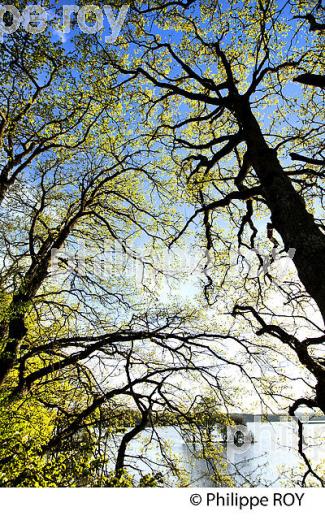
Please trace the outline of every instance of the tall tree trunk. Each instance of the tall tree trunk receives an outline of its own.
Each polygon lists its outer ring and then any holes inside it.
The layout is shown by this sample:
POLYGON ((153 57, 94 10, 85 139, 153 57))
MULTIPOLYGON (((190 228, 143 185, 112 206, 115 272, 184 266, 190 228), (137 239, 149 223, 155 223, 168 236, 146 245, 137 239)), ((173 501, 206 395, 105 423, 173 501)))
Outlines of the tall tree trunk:
POLYGON ((16 361, 19 348, 27 332, 25 324, 25 318, 33 299, 46 279, 51 261, 51 254, 53 249, 58 249, 62 246, 76 222, 82 215, 82 210, 75 214, 62 228, 55 241, 49 236, 38 253, 36 258, 33 259, 32 263, 12 301, 8 311, 9 319, 4 320, 0 325, 0 386, 5 378, 14 365, 16 361))
MULTIPOLYGON (((233 105, 233 110, 243 131, 250 160, 264 191, 264 196, 271 213, 272 223, 281 236, 287 251, 291 248, 295 249, 293 260, 300 280, 307 291, 317 304, 325 323, 325 236, 317 225, 312 214, 307 211, 304 200, 295 190, 290 179, 286 174, 279 161, 275 150, 268 146, 265 140, 261 129, 251 109, 248 98, 241 96, 236 96, 233 105)), ((316 403, 325 412, 325 366, 323 373, 317 377, 318 382, 316 386, 316 403)))
POLYGON ((271 213, 272 223, 281 236, 287 250, 291 248, 296 249, 293 261, 298 271, 298 276, 308 292, 317 304, 325 323, 325 236, 317 225, 312 215, 307 211, 304 200, 296 191, 281 165, 277 157, 276 151, 269 147, 265 140, 260 127, 252 111, 248 100, 241 96, 234 104, 236 116, 243 130, 250 160, 263 188, 265 198, 271 213))
POLYGON ((43 264, 39 266, 38 270, 30 268, 34 276, 26 275, 23 283, 17 293, 14 295, 8 311, 9 319, 0 324, 1 343, 0 364, 0 386, 5 378, 14 365, 17 357, 19 347, 27 332, 25 324, 25 317, 33 298, 39 289, 47 274, 48 261, 43 264))

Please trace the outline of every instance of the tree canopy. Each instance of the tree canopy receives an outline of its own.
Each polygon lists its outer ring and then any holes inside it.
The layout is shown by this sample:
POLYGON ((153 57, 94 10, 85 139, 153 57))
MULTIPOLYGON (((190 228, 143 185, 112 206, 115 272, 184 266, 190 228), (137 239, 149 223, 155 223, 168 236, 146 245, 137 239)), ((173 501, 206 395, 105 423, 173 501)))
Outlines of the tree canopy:
MULTIPOLYGON (((101 33, 85 34, 75 29, 66 41, 54 36, 51 24, 41 35, 20 31, 4 35, 1 45, 0 132, 0 232, 1 254, 0 287, 0 348, 1 422, 0 481, 3 486, 162 485, 170 472, 180 485, 186 485, 186 474, 160 437, 158 424, 176 424, 186 437, 188 430, 200 433, 200 441, 216 464, 215 480, 220 486, 232 483, 213 444, 207 416, 226 426, 233 410, 285 411, 292 416, 302 406, 325 415, 325 308, 324 155, 321 113, 324 78, 320 56, 324 31, 322 2, 303 0, 276 1, 198 0, 154 2, 132 2, 118 39, 113 45, 105 43, 101 33), (147 431, 162 455, 159 461, 148 460, 143 450, 131 456, 128 448, 147 431), (136 461, 142 460, 147 470, 139 469, 136 461), (136 467, 139 478, 131 476, 136 467)), ((323 478, 299 446, 305 466, 300 482, 324 485, 323 478)), ((46 7, 59 10, 57 2, 46 2, 46 7)), ((111 3, 118 11, 124 2, 111 3)))

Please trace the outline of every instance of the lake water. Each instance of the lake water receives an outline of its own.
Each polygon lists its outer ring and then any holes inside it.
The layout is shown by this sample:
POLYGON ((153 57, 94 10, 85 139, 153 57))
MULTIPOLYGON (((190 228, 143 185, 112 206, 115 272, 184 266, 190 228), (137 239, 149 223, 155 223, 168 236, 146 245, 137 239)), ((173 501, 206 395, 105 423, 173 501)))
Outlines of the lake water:
MULTIPOLYGON (((227 467, 227 473, 232 476, 237 486, 272 486, 277 487, 293 485, 292 477, 301 476, 304 472, 303 460, 298 452, 298 445, 297 424, 292 421, 270 423, 255 421, 237 428, 245 432, 246 440, 242 446, 238 446, 233 442, 234 437, 229 433, 227 437, 233 441, 220 443, 221 436, 217 429, 214 431, 215 443, 224 450, 222 455, 227 467), (252 443, 250 435, 253 439, 252 443)), ((162 427, 157 429, 158 436, 168 447, 173 457, 177 457, 181 466, 189 472, 192 487, 216 487, 210 478, 212 470, 211 461, 203 460, 196 456, 196 449, 193 443, 185 442, 178 429, 174 427, 162 427)), ((151 436, 148 429, 139 438, 129 445, 128 454, 128 462, 132 465, 148 472, 152 461, 157 462, 157 471, 160 463, 159 444, 156 438, 151 436), (150 462, 138 462, 136 457, 143 442, 148 442, 144 452, 145 460, 150 462)), ((325 423, 313 424, 305 423, 303 428, 304 438, 304 451, 314 468, 323 461, 323 473, 325 466, 325 423)), ((176 485, 176 480, 171 476, 169 485, 176 485)), ((318 474, 322 471, 318 469, 318 474)))

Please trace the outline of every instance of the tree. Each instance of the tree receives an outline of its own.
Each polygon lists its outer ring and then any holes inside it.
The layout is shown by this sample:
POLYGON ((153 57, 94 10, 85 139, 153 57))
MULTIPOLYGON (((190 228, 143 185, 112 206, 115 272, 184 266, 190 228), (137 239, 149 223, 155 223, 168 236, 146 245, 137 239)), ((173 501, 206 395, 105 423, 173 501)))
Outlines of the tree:
MULTIPOLYGON (((196 210, 176 236, 173 243, 186 231, 197 217, 202 216, 207 250, 215 260, 228 253, 235 229, 239 246, 252 251, 261 249, 265 219, 270 221, 267 227, 267 237, 272 246, 273 257, 281 250, 291 253, 297 276, 292 279, 290 292, 283 283, 275 287, 279 298, 287 298, 291 316, 305 315, 307 295, 315 302, 324 321, 325 313, 324 259, 325 245, 323 221, 319 216, 323 198, 321 183, 324 174, 318 166, 323 166, 319 109, 319 91, 309 88, 297 90, 292 82, 301 80, 301 73, 320 77, 321 71, 319 62, 321 23, 310 32, 303 22, 316 18, 305 11, 318 13, 320 6, 315 2, 287 2, 284 6, 274 1, 243 4, 235 1, 228 5, 221 3, 176 2, 163 7, 157 2, 147 18, 134 15, 124 37, 138 49, 126 61, 106 53, 107 64, 142 86, 137 99, 143 106, 143 120, 152 150, 160 147, 164 156, 160 167, 166 169, 166 156, 172 156, 168 164, 185 193, 185 200, 195 204, 196 210), (311 159, 305 159, 296 153, 302 146, 310 151, 311 159), (290 158, 307 162, 308 168, 294 165, 290 158), (222 219, 226 220, 226 230, 219 230, 222 219)), ((261 277, 256 277, 256 297, 249 304, 235 303, 231 312, 237 316, 251 316, 260 327, 258 334, 272 336, 289 346, 316 380, 314 397, 307 399, 303 398, 291 406, 292 414, 300 403, 325 410, 324 365, 318 351, 313 352, 313 347, 324 342, 323 324, 311 324, 312 336, 298 339, 299 334, 285 331, 290 325, 274 312, 269 323, 262 314, 268 312, 267 286, 263 286, 261 277)), ((206 293, 212 288, 213 280, 209 274, 206 285, 206 293)), ((257 251, 257 255, 264 271, 262 255, 257 251)), ((121 56, 125 51, 125 43, 121 42, 121 56)), ((265 281, 271 281, 270 274, 266 272, 265 281)), ((141 9, 135 2, 135 13, 141 9)), ((238 260, 244 256, 239 252, 238 260)))
MULTIPOLYGON (((50 33, 33 36, 18 32, 5 38, 2 48, 0 216, 1 220, 0 325, 0 382, 5 414, 2 429, 22 406, 23 419, 14 424, 26 436, 13 463, 15 446, 5 434, 1 459, 3 483, 13 485, 160 485, 169 469, 184 484, 184 476, 155 426, 163 414, 187 430, 202 433, 202 418, 211 415, 202 404, 202 395, 208 394, 218 412, 236 407, 242 388, 265 409, 288 405, 292 415, 301 404, 324 410, 324 363, 321 357, 325 295, 323 282, 324 226, 319 214, 323 202, 321 126, 319 120, 320 69, 317 58, 320 46, 320 28, 305 26, 314 12, 305 2, 288 2, 284 7, 276 2, 206 2, 188 1, 134 3, 117 47, 105 48, 97 35, 75 34, 67 48, 54 42, 50 33), (156 257, 177 244, 202 248, 202 293, 190 305, 180 301, 162 302, 159 280, 166 280, 167 266, 156 257), (131 445, 149 429, 162 455, 161 468, 141 452, 131 455, 131 445), (295 270, 285 284, 278 270, 279 260, 286 259, 295 270), (147 463, 148 472, 137 467, 138 479, 131 474, 138 461, 147 463), (25 473, 21 458, 26 449, 31 471, 25 473), (317 305, 319 316, 311 315, 317 305), (41 437, 35 434, 43 424, 41 437), (308 43, 299 43, 302 34, 308 43), (47 472, 46 461, 53 463, 47 472)), ((218 461, 220 453, 213 448, 211 421, 202 434, 202 453, 218 461)), ((217 482, 231 483, 216 464, 217 482)), ((307 471, 323 482, 306 458, 307 471)), ((185 277, 183 268, 174 278, 176 284, 185 277)))

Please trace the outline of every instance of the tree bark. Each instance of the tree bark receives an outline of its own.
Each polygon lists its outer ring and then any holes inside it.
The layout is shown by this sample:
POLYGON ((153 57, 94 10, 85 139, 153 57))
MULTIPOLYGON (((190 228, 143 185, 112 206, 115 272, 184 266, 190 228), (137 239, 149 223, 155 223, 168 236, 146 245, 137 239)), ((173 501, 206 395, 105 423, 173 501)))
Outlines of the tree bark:
POLYGON ((142 411, 142 417, 139 423, 132 429, 124 435, 121 441, 118 452, 117 457, 115 468, 115 476, 120 477, 124 468, 126 451, 128 445, 140 432, 144 430, 147 424, 148 419, 150 410, 146 409, 146 410, 142 411))
MULTIPOLYGON (((317 225, 312 214, 307 211, 303 198, 297 193, 288 177, 280 164, 276 151, 267 144, 257 120, 252 112, 248 98, 239 95, 234 98, 232 108, 243 131, 250 160, 259 180, 264 192, 264 196, 270 211, 273 225, 281 236, 286 250, 291 248, 295 250, 293 261, 296 267, 299 278, 307 291, 316 303, 325 322, 325 236, 317 225)), ((325 412, 325 367, 324 373, 317 378, 316 393, 316 403, 325 412)))
POLYGON ((282 238, 286 249, 295 248, 295 254, 293 258, 300 279, 308 292, 317 304, 325 323, 325 236, 315 222, 313 215, 307 211, 303 198, 296 192, 290 179, 286 174, 279 161, 275 150, 268 146, 265 140, 260 127, 251 109, 249 102, 245 97, 239 96, 234 103, 234 111, 243 130, 250 160, 262 186, 265 198, 271 213, 273 226, 278 231, 282 238))
POLYGON ((53 239, 49 236, 43 245, 37 256, 33 259, 32 263, 12 301, 8 311, 9 319, 3 321, 0 325, 0 342, 2 349, 0 353, 0 387, 9 372, 13 367, 16 361, 19 347, 27 332, 25 324, 25 317, 35 296, 48 275, 48 271, 51 261, 51 257, 52 249, 58 249, 62 246, 79 217, 83 214, 79 212, 69 220, 62 228, 57 238, 53 239))
POLYGON ((307 85, 312 86, 318 87, 324 89, 325 87, 325 77, 324 75, 320 75, 309 73, 298 75, 293 81, 307 85))

